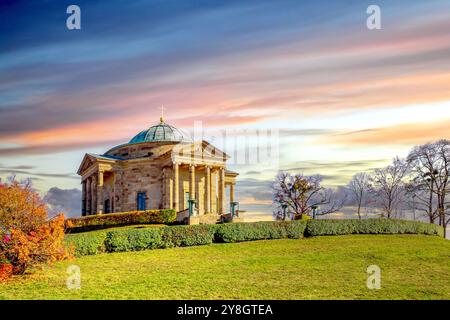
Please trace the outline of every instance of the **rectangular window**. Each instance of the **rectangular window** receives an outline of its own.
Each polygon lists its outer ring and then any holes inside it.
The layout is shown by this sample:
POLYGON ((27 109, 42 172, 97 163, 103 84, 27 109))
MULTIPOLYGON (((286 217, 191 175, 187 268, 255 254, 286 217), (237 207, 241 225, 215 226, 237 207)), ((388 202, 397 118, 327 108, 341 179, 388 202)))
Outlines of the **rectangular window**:
POLYGON ((110 200, 108 199, 107 198, 104 202, 104 213, 106 214, 111 212, 110 205, 110 200))
POLYGON ((137 197, 137 210, 140 211, 146 210, 146 201, 147 195, 146 197, 146 192, 138 192, 137 197))

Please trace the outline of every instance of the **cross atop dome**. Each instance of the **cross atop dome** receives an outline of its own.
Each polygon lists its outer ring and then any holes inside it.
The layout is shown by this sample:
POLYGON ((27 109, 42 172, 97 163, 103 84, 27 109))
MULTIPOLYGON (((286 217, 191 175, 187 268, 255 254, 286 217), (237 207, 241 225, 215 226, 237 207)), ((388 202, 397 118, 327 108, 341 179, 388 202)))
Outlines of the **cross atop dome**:
POLYGON ((161 112, 160 123, 164 123, 164 107, 165 106, 161 105, 161 112))

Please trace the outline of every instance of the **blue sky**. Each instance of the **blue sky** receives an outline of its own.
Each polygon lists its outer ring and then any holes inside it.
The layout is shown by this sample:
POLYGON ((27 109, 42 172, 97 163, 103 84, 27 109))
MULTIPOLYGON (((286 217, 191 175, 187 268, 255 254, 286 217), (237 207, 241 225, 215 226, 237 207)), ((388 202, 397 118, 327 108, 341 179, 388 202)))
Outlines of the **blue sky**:
POLYGON ((355 172, 383 166, 395 155, 404 156, 412 146, 440 138, 450 138, 450 1, 262 1, 2 1, 0 5, 0 178, 15 172, 19 178, 31 176, 37 189, 44 194, 51 188, 71 189, 81 187, 75 172, 85 152, 102 153, 114 145, 128 141, 138 132, 158 122, 161 103, 166 106, 165 117, 168 123, 191 131, 195 121, 202 121, 205 129, 242 129, 280 130, 280 159, 278 168, 266 168, 259 164, 240 165, 233 168, 240 172, 240 201, 250 207, 271 203, 267 188, 277 169, 323 174, 329 186, 344 185, 355 172), (380 5, 382 15, 382 30, 368 30, 366 8, 370 4, 380 5), (81 7, 81 30, 67 30, 66 25, 66 9, 71 3, 81 7))

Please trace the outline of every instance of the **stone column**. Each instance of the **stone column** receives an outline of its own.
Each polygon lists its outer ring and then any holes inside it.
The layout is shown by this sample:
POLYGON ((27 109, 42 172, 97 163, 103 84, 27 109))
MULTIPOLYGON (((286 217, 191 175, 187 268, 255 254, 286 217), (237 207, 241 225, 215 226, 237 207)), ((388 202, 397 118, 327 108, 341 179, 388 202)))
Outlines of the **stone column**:
POLYGON ((166 172, 166 168, 163 168, 162 171, 162 176, 161 183, 162 181, 161 188, 162 189, 161 192, 162 193, 161 200, 162 207, 164 210, 167 206, 167 188, 166 184, 167 180, 166 172))
POLYGON ((171 175, 170 174, 168 178, 169 200, 169 209, 173 209, 173 179, 171 175))
POLYGON ((205 167, 206 173, 206 182, 205 180, 206 186, 206 208, 205 212, 206 214, 210 214, 211 212, 211 168, 208 166, 205 167))
POLYGON ((98 174, 97 193, 97 212, 98 214, 102 214, 104 213, 103 209, 104 204, 103 203, 103 186, 104 182, 103 175, 103 171, 99 171, 98 174))
POLYGON ((190 176, 189 193, 190 200, 194 200, 195 198, 195 165, 190 165, 189 168, 190 176))
POLYGON ((123 195, 123 186, 122 188, 123 174, 122 169, 117 169, 114 173, 114 201, 114 212, 121 212, 122 210, 122 202, 124 198, 123 195))
POLYGON ((224 168, 220 168, 219 175, 219 214, 224 214, 226 206, 225 205, 226 196, 225 183, 225 170, 224 168))
POLYGON ((112 194, 110 200, 110 209, 111 213, 113 213, 115 212, 116 200, 116 172, 113 171, 112 173, 113 175, 112 192, 112 194))
POLYGON ((96 208, 97 200, 97 180, 95 176, 91 177, 91 214, 96 214, 97 212, 97 206, 96 208))
POLYGON ((173 189, 174 193, 174 197, 173 206, 176 212, 179 212, 179 166, 178 162, 173 164, 174 176, 173 189))
POLYGON ((230 186, 230 202, 234 202, 235 200, 234 201, 235 197, 234 191, 235 187, 234 189, 235 186, 234 183, 231 183, 230 186))
POLYGON ((82 216, 85 216, 86 214, 86 180, 83 180, 82 183, 82 216))
POLYGON ((91 178, 89 177, 85 179, 86 189, 86 215, 88 215, 92 214, 91 200, 91 183, 92 185, 91 178))
POLYGON ((171 208, 172 210, 173 204, 172 187, 173 183, 171 177, 169 173, 169 169, 167 168, 163 168, 163 201, 162 201, 164 209, 171 208))

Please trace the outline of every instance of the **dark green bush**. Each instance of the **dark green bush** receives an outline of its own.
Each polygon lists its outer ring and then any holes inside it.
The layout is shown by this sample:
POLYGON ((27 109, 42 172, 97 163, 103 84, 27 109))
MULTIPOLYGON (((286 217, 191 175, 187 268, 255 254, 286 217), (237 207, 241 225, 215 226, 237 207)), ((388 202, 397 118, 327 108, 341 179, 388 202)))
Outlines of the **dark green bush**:
POLYGON ((242 223, 237 223, 223 224, 218 226, 215 237, 216 242, 237 242, 257 240, 270 239, 295 238, 301 238, 306 227, 306 221, 275 222, 268 222, 242 223))
POLYGON ((104 252, 105 252, 105 242, 107 231, 93 231, 93 232, 74 234, 70 234, 65 236, 65 242, 69 247, 73 247, 75 256, 81 256, 98 254, 104 252))
POLYGON ((141 224, 168 224, 176 222, 176 211, 169 209, 162 210, 154 210, 138 211, 119 213, 93 215, 77 218, 66 219, 66 232, 71 233, 82 232, 107 228, 115 226, 121 226, 141 224))
POLYGON ((137 251, 148 249, 153 249, 158 248, 162 246, 161 228, 145 228, 141 229, 128 229, 111 231, 107 232, 105 242, 105 247, 107 252, 114 252, 137 251))
POLYGON ((284 222, 288 238, 297 239, 303 238, 304 236, 308 221, 304 220, 297 220, 299 221, 284 222))
POLYGON ((99 231, 66 235, 66 243, 75 247, 76 256, 95 254, 103 252, 113 252, 136 251, 149 249, 205 245, 215 242, 235 242, 270 239, 299 238, 306 236, 339 235, 352 234, 412 234, 443 235, 443 228, 436 225, 421 222, 387 219, 367 219, 363 220, 319 220, 276 222, 232 223, 212 225, 171 226, 159 228, 126 229, 107 231, 99 231))
POLYGON ((213 243, 214 239, 215 232, 217 228, 217 225, 192 225, 190 226, 177 226, 167 227, 161 228, 163 247, 181 247, 188 246, 205 245, 213 243))
POLYGON ((356 234, 416 234, 439 235, 443 234, 442 228, 436 225, 421 222, 392 219, 385 219, 343 220, 333 220, 326 219, 322 220, 309 220, 307 226, 305 236, 335 235, 356 234))

